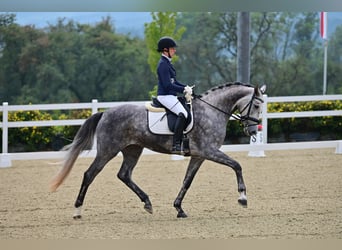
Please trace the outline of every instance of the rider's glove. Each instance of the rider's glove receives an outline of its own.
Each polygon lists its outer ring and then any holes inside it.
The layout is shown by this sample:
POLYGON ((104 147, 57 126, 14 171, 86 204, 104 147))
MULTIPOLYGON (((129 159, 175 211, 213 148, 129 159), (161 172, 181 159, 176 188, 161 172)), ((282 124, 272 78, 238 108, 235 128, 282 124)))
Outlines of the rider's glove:
POLYGON ((192 90, 194 86, 191 87, 187 85, 184 89, 185 96, 187 103, 191 103, 191 101, 193 98, 193 90, 192 90))
POLYGON ((190 95, 190 97, 193 93, 192 87, 191 87, 187 85, 188 86, 184 87, 184 93, 190 95))

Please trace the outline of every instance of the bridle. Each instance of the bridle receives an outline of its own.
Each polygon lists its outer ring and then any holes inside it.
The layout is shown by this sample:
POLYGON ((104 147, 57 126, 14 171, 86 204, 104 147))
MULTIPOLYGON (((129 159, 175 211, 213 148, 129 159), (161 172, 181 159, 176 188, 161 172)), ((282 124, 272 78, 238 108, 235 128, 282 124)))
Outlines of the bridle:
POLYGON ((247 114, 243 116, 239 115, 235 115, 238 116, 239 116, 239 120, 242 122, 248 120, 256 123, 257 124, 261 123, 260 122, 259 119, 252 117, 250 117, 251 108, 253 104, 253 101, 256 100, 260 101, 262 103, 264 102, 263 99, 260 98, 255 95, 255 93, 254 92, 251 99, 240 112, 241 113, 247 109, 247 114))
POLYGON ((198 99, 205 103, 211 107, 221 112, 230 117, 232 117, 237 120, 241 122, 247 121, 251 121, 257 123, 255 124, 248 124, 247 127, 259 124, 260 123, 259 119, 252 117, 250 117, 250 114, 254 99, 255 100, 257 100, 261 102, 261 103, 265 102, 263 100, 255 95, 255 93, 253 93, 251 100, 248 102, 240 112, 241 113, 243 113, 247 108, 247 112, 246 115, 235 114, 230 112, 227 112, 202 99, 200 95, 194 95, 194 98, 198 99))

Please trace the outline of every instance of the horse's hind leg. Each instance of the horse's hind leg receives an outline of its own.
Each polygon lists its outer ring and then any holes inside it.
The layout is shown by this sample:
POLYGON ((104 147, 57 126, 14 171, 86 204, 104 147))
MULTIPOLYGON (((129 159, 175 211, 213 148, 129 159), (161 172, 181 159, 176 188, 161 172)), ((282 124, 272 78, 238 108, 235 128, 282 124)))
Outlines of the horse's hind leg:
POLYGON ((147 194, 137 185, 133 182, 131 177, 134 168, 142 152, 143 148, 137 145, 131 145, 123 150, 122 149, 123 157, 123 162, 119 171, 117 175, 119 179, 125 183, 141 200, 141 201, 145 203, 144 208, 146 211, 152 214, 153 212, 152 205, 147 194))
POLYGON ((95 178, 101 171, 109 160, 113 158, 115 155, 109 157, 109 156, 105 157, 97 155, 96 157, 88 169, 84 174, 83 180, 82 183, 78 196, 76 200, 75 205, 76 210, 73 216, 74 219, 78 219, 81 218, 81 210, 84 200, 86 194, 89 186, 93 181, 95 178))
POLYGON ((189 163, 182 187, 175 201, 174 202, 174 206, 178 212, 177 217, 180 218, 186 218, 187 216, 186 214, 181 207, 182 201, 194 178, 197 172, 204 160, 203 158, 196 158, 192 157, 189 163))

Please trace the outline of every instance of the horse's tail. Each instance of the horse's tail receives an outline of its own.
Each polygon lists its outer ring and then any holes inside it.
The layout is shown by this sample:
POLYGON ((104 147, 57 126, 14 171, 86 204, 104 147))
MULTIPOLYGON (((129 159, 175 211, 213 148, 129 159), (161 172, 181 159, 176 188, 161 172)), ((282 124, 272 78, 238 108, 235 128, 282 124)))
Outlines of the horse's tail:
POLYGON ((53 193, 59 187, 70 172, 75 162, 81 151, 92 146, 97 125, 101 118, 104 112, 100 112, 95 114, 88 118, 80 128, 77 133, 72 143, 63 149, 68 149, 68 151, 64 161, 62 167, 55 177, 51 181, 50 185, 50 189, 53 193))

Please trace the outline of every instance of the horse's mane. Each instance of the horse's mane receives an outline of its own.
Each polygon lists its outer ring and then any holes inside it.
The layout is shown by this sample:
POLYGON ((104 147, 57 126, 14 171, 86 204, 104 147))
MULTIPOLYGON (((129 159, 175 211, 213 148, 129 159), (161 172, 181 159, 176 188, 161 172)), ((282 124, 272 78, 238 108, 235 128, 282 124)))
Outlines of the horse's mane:
POLYGON ((239 82, 229 82, 222 84, 211 88, 201 95, 197 96, 200 97, 202 97, 209 94, 209 93, 213 92, 217 90, 221 90, 228 87, 235 86, 239 86, 254 87, 251 84, 239 82))

